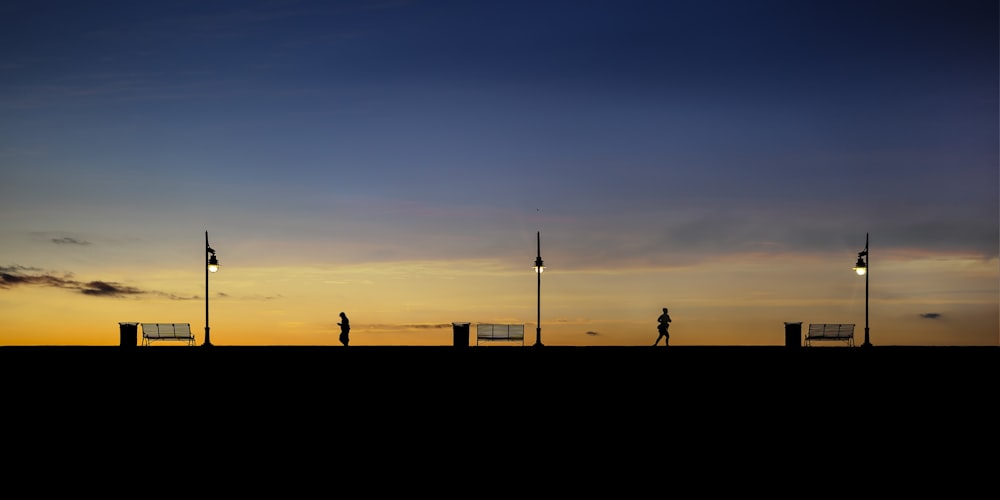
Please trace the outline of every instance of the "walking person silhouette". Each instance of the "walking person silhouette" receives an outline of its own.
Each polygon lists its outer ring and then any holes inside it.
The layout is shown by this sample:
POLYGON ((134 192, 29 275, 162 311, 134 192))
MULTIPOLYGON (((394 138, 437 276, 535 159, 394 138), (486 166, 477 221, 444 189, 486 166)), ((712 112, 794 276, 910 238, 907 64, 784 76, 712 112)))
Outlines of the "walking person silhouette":
POLYGON ((340 312, 339 314, 341 321, 337 323, 341 327, 341 332, 339 338, 340 342, 345 346, 348 346, 349 342, 350 323, 348 318, 344 312, 340 312))
POLYGON ((660 340, 664 338, 665 346, 669 346, 669 330, 670 322, 672 321, 668 313, 668 308, 664 307, 662 310, 662 314, 658 317, 658 327, 657 325, 658 337, 652 346, 657 346, 660 340))

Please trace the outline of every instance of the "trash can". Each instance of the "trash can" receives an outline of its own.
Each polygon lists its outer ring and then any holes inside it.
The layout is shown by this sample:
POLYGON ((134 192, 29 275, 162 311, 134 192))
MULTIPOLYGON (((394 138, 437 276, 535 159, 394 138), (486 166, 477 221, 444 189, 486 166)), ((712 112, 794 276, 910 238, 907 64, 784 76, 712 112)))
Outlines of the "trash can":
POLYGON ((137 329, 138 322, 120 322, 120 347, 134 347, 137 345, 138 327, 137 329))
POLYGON ((470 329, 470 322, 453 322, 453 346, 458 347, 468 347, 470 343, 469 333, 470 329))
POLYGON ((801 328, 802 322, 785 322, 785 347, 801 347, 801 328))

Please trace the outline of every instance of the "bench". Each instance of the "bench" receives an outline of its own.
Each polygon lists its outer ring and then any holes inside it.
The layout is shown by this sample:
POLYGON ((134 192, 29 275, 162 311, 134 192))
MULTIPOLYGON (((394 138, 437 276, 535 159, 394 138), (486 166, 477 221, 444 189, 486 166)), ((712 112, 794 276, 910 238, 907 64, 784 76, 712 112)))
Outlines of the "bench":
POLYGON ((495 341, 503 341, 520 342, 523 347, 524 335, 524 324, 487 324, 479 323, 477 326, 477 345, 482 341, 486 342, 495 341))
POLYGON ((810 346, 812 341, 844 341, 850 346, 854 346, 854 330, 855 324, 810 324, 805 340, 805 345, 810 346))
POLYGON ((195 337, 191 331, 189 323, 142 323, 142 329, 143 345, 149 345, 155 341, 167 340, 180 341, 185 341, 190 345, 195 345, 195 337))

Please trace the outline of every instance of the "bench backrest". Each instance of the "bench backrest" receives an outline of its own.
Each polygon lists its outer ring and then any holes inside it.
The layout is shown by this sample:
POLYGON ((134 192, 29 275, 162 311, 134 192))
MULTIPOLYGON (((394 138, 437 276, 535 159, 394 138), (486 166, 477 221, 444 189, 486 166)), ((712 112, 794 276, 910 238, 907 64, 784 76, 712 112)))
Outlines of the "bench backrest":
POLYGON ((524 324, 477 324, 477 339, 482 340, 524 340, 524 324))
POLYGON ((142 323, 143 337, 156 339, 159 338, 192 338, 192 334, 188 323, 142 323))
POLYGON ((809 338, 828 338, 832 339, 847 338, 853 337, 855 324, 810 324, 807 336, 809 338))

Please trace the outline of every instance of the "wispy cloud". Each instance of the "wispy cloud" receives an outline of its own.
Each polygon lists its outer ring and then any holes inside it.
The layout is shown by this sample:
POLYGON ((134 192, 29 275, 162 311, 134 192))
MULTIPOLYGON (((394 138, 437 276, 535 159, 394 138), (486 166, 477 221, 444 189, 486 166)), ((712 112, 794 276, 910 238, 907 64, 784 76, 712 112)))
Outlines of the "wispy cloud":
POLYGON ((438 324, 411 324, 397 325, 397 326, 408 329, 438 329, 451 328, 454 326, 449 323, 440 323, 438 324))
POLYGON ((117 283, 100 281, 93 281, 85 283, 70 282, 65 284, 77 289, 82 293, 86 295, 97 296, 107 296, 114 297, 138 294, 147 293, 136 288, 127 286, 123 286, 117 283))
POLYGON ((74 238, 70 237, 61 237, 59 238, 52 238, 50 242, 61 245, 63 244, 70 245, 79 245, 84 246, 92 244, 88 241, 82 240, 78 240, 74 238))
POLYGON ((454 327, 451 323, 436 323, 432 324, 366 324, 365 328, 372 330, 391 330, 395 331, 408 330, 450 329, 454 327))
POLYGON ((137 288, 103 280, 81 281, 74 279, 71 274, 58 275, 50 273, 37 273, 37 269, 16 265, 0 267, 0 289, 9 289, 19 286, 38 286, 55 288, 78 292, 84 295, 100 297, 122 297, 149 293, 137 288))

